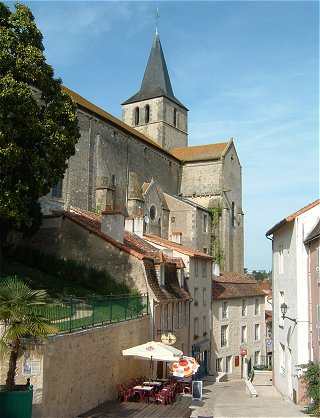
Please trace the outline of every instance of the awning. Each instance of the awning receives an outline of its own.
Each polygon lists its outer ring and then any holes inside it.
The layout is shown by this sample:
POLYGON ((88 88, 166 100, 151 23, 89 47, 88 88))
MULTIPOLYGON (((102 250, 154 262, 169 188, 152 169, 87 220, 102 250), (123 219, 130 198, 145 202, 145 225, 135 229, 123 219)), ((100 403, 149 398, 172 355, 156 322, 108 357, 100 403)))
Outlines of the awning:
POLYGON ((143 359, 148 359, 162 361, 170 362, 177 361, 182 357, 183 353, 182 351, 177 349, 174 347, 158 342, 152 341, 147 343, 130 348, 122 351, 122 356, 131 356, 143 359))

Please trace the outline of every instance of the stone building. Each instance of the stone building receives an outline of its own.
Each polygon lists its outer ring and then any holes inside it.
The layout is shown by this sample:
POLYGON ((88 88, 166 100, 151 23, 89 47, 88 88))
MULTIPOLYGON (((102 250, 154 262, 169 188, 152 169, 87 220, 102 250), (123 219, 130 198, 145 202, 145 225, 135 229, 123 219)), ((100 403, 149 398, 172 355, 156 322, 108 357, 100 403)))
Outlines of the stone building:
POLYGON ((182 242, 200 251, 208 251, 225 271, 243 271, 243 223, 241 177, 241 167, 233 140, 208 145, 188 147, 188 110, 174 95, 159 36, 156 33, 140 90, 122 104, 123 120, 118 119, 69 89, 64 88, 77 105, 81 137, 76 147, 76 154, 70 158, 64 178, 52 191, 51 195, 41 199, 44 213, 50 213, 51 209, 64 206, 67 210, 70 206, 99 213, 107 207, 123 211, 128 221, 139 214, 144 232, 158 235, 166 239, 179 239, 175 225, 184 225, 185 214, 183 208, 188 211, 188 226, 182 233, 182 242), (204 230, 204 222, 208 223, 204 230))
POLYGON ((232 378, 246 378, 248 373, 253 366, 260 364, 265 354, 265 293, 259 286, 257 281, 243 274, 227 273, 223 273, 222 275, 214 277, 213 281, 212 300, 212 314, 213 321, 212 325, 213 331, 211 361, 212 359, 212 369, 215 373, 217 377, 223 373, 232 378))
POLYGON ((306 364, 312 360, 319 361, 319 340, 316 339, 319 335, 316 331, 320 324, 320 318, 316 316, 320 301, 319 274, 317 267, 319 260, 319 246, 317 249, 317 227, 320 217, 320 200, 318 199, 283 219, 266 232, 266 236, 272 239, 272 257, 273 263, 272 272, 273 330, 273 364, 274 368, 273 381, 275 386, 279 392, 296 403, 302 403, 306 401, 305 392, 306 388, 302 378, 303 371, 301 365, 306 364))
POLYGON ((150 318, 149 326, 151 339, 160 341, 162 334, 170 332, 174 333, 176 340, 175 346, 187 354, 190 343, 189 331, 191 298, 184 277, 185 265, 181 257, 173 256, 164 253, 145 240, 141 235, 125 230, 125 217, 121 212, 106 210, 100 215, 79 209, 72 208, 68 211, 65 211, 46 217, 40 229, 27 243, 40 250, 48 252, 60 258, 71 259, 110 273, 118 283, 125 283, 131 288, 137 290, 142 294, 148 295, 150 318))
POLYGON ((211 300, 212 274, 212 258, 206 254, 181 244, 164 239, 154 235, 145 235, 143 238, 159 249, 164 251, 172 257, 177 257, 183 260, 185 267, 184 273, 186 285, 192 299, 190 305, 189 322, 189 333, 190 335, 188 352, 197 359, 200 365, 200 369, 198 375, 206 375, 209 371, 210 367, 211 349, 211 337, 212 323, 211 300))

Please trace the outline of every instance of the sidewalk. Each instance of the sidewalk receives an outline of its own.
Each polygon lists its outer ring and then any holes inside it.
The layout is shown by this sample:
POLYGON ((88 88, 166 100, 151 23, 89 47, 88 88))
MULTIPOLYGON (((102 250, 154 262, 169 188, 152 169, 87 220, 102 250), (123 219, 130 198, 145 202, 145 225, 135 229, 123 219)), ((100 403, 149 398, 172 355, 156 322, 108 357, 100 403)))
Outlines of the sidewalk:
POLYGON ((244 380, 234 380, 221 383, 204 382, 203 399, 202 403, 193 401, 191 408, 192 412, 191 418, 202 417, 219 418, 242 417, 246 418, 251 417, 263 417, 267 418, 272 417, 277 418, 288 417, 292 418, 307 417, 298 407, 291 402, 283 399, 273 386, 257 386, 258 397, 252 398, 246 393, 244 380))

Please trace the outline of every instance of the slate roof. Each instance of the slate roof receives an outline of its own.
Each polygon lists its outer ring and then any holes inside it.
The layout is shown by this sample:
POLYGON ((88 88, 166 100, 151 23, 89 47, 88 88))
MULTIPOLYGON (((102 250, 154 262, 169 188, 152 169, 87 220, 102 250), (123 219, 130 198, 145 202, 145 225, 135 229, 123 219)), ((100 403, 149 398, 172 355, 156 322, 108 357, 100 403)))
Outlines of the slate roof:
POLYGON ((123 103, 123 105, 153 98, 160 97, 166 97, 185 109, 188 110, 186 108, 174 95, 169 75, 160 40, 158 33, 156 33, 154 37, 152 46, 142 82, 139 92, 138 92, 123 103))
POLYGON ((311 241, 316 239, 320 237, 320 218, 319 220, 315 227, 314 228, 308 235, 304 242, 307 243, 311 242, 311 241))
POLYGON ((266 236, 268 236, 272 234, 282 226, 287 223, 291 222, 297 218, 297 217, 311 209, 316 206, 320 204, 320 199, 318 199, 313 202, 307 205, 296 212, 286 217, 276 224, 266 232, 266 236))
POLYGON ((214 300, 227 299, 258 296, 266 296, 265 291, 261 289, 257 281, 251 278, 246 275, 237 273, 222 273, 221 275, 213 279, 212 296, 214 300))
POLYGON ((222 143, 218 143, 198 146, 173 148, 170 151, 173 156, 182 161, 187 162, 202 161, 215 160, 219 160, 227 152, 230 142, 224 142, 222 143))

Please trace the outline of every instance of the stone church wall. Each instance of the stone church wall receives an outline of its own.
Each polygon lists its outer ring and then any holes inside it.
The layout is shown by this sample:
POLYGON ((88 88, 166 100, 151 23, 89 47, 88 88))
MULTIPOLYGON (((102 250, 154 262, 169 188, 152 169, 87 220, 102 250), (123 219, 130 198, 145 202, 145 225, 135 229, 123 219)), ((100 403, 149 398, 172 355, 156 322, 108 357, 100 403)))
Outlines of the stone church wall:
POLYGON ((172 194, 177 194, 179 189, 180 171, 180 163, 169 155, 138 139, 114 126, 83 111, 78 111, 81 137, 76 147, 76 154, 70 158, 67 171, 64 180, 64 200, 73 206, 88 210, 94 210, 96 206, 96 187, 106 187, 114 183, 114 206, 123 209, 126 205, 126 201, 128 182, 128 174, 131 170, 136 173, 141 185, 145 182, 149 182, 153 177, 163 190, 172 194))
POLYGON ((207 162, 202 162, 184 163, 182 171, 181 192, 184 196, 189 197, 194 195, 208 195, 212 194, 219 193, 221 189, 221 185, 222 165, 221 161, 209 161, 207 162))

